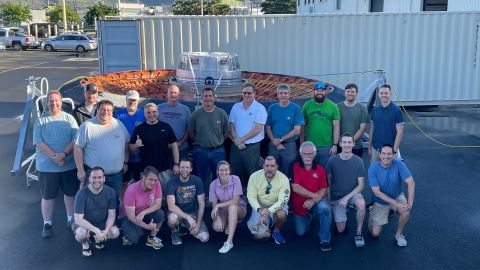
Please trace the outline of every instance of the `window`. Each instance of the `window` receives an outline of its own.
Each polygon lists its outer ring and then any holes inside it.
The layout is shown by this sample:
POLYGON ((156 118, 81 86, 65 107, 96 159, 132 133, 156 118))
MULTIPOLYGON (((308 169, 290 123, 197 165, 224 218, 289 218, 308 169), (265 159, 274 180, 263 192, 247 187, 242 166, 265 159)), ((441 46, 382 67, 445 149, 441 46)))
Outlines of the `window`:
POLYGON ((0 37, 4 37, 6 34, 6 32, 4 31, 0 31, 0 37))
POLYGON ((384 0, 371 0, 370 5, 370 12, 383 12, 384 4, 384 0))
POLYGON ((297 6, 300 6, 300 0, 297 0, 297 6))
POLYGON ((341 0, 337 0, 336 4, 336 8, 337 10, 341 10, 341 0))
POLYGON ((424 0, 423 3, 423 11, 447 11, 448 4, 448 0, 424 0))

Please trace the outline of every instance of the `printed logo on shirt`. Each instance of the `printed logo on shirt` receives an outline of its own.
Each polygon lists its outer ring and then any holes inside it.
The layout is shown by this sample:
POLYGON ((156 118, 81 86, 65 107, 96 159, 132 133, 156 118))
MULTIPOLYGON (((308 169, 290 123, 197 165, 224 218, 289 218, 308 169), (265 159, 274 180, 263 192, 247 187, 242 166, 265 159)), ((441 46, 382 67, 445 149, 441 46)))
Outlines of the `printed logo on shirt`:
POLYGON ((143 123, 144 122, 135 122, 135 126, 137 126, 143 123))
POLYGON ((217 120, 216 123, 219 124, 220 124, 220 120, 217 120))
POLYGON ((318 178, 318 177, 317 173, 314 173, 312 174, 313 178, 318 178))
POLYGON ((286 119, 288 120, 291 120, 291 117, 289 116, 288 115, 286 119))

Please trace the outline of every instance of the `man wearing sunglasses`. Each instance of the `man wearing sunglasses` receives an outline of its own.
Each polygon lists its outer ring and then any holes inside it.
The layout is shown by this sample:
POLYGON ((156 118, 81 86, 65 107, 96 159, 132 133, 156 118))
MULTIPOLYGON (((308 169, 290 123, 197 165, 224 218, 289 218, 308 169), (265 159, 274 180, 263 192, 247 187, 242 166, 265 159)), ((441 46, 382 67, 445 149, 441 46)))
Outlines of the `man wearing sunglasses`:
POLYGON ((289 175, 292 189, 292 209, 294 214, 295 228, 296 233, 301 236, 307 233, 311 226, 313 215, 317 216, 320 224, 318 234, 320 241, 320 245, 321 251, 326 252, 331 250, 330 239, 330 235, 331 213, 329 204, 327 201, 327 195, 328 185, 324 168, 318 164, 315 158, 316 154, 316 147, 312 142, 308 141, 302 143, 299 151, 302 158, 293 163, 289 171, 289 175))
POLYGON ((267 156, 264 161, 263 169, 252 174, 248 182, 247 192, 247 196, 249 203, 252 207, 252 213, 247 225, 255 239, 270 238, 270 227, 273 227, 272 237, 274 238, 276 244, 283 244, 286 242, 280 232, 280 229, 287 219, 288 213, 288 203, 290 195, 290 188, 288 179, 282 172, 278 171, 278 167, 276 159, 272 156, 267 156))
POLYGON ((251 83, 246 83, 242 88, 243 101, 237 103, 232 107, 229 118, 231 138, 234 144, 231 148, 230 162, 232 166, 232 174, 239 176, 244 186, 249 176, 257 170, 259 166, 260 152, 260 143, 264 138, 264 128, 267 118, 267 113, 265 107, 255 100, 256 86, 251 83))
POLYGON ((313 142, 317 149, 317 154, 316 158, 325 169, 329 156, 337 154, 340 131, 340 113, 337 105, 326 97, 331 86, 322 82, 314 84, 314 98, 305 103, 302 109, 305 121, 305 125, 301 127, 300 140, 302 144, 305 140, 313 142))

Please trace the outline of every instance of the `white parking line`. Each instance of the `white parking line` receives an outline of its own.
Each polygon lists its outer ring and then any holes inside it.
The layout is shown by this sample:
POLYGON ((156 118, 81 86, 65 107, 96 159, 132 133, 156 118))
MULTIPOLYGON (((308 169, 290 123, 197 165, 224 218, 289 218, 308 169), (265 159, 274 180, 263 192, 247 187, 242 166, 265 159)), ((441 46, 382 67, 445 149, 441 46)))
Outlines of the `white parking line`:
POLYGON ((68 58, 61 61, 65 61, 80 62, 98 61, 97 60, 99 59, 97 58, 89 58, 79 57, 77 58, 68 58))
POLYGON ((5 73, 7 72, 16 70, 21 69, 33 67, 40 65, 46 64, 49 62, 42 62, 44 63, 40 63, 32 65, 19 67, 7 70, 1 71, 0 70, 0 74, 5 73))

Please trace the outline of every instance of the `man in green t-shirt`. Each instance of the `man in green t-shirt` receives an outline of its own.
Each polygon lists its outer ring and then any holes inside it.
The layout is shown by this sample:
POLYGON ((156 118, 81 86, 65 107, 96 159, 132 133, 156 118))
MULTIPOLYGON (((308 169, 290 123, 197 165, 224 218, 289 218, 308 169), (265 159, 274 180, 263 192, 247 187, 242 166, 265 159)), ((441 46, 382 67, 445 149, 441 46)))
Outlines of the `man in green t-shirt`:
POLYGON ((325 168, 329 156, 337 154, 340 131, 340 114, 337 105, 326 97, 330 87, 328 84, 321 82, 314 84, 314 98, 306 102, 303 107, 302 110, 305 121, 305 126, 301 126, 300 143, 303 143, 305 140, 313 142, 317 148, 317 153, 316 157, 319 163, 325 168))

